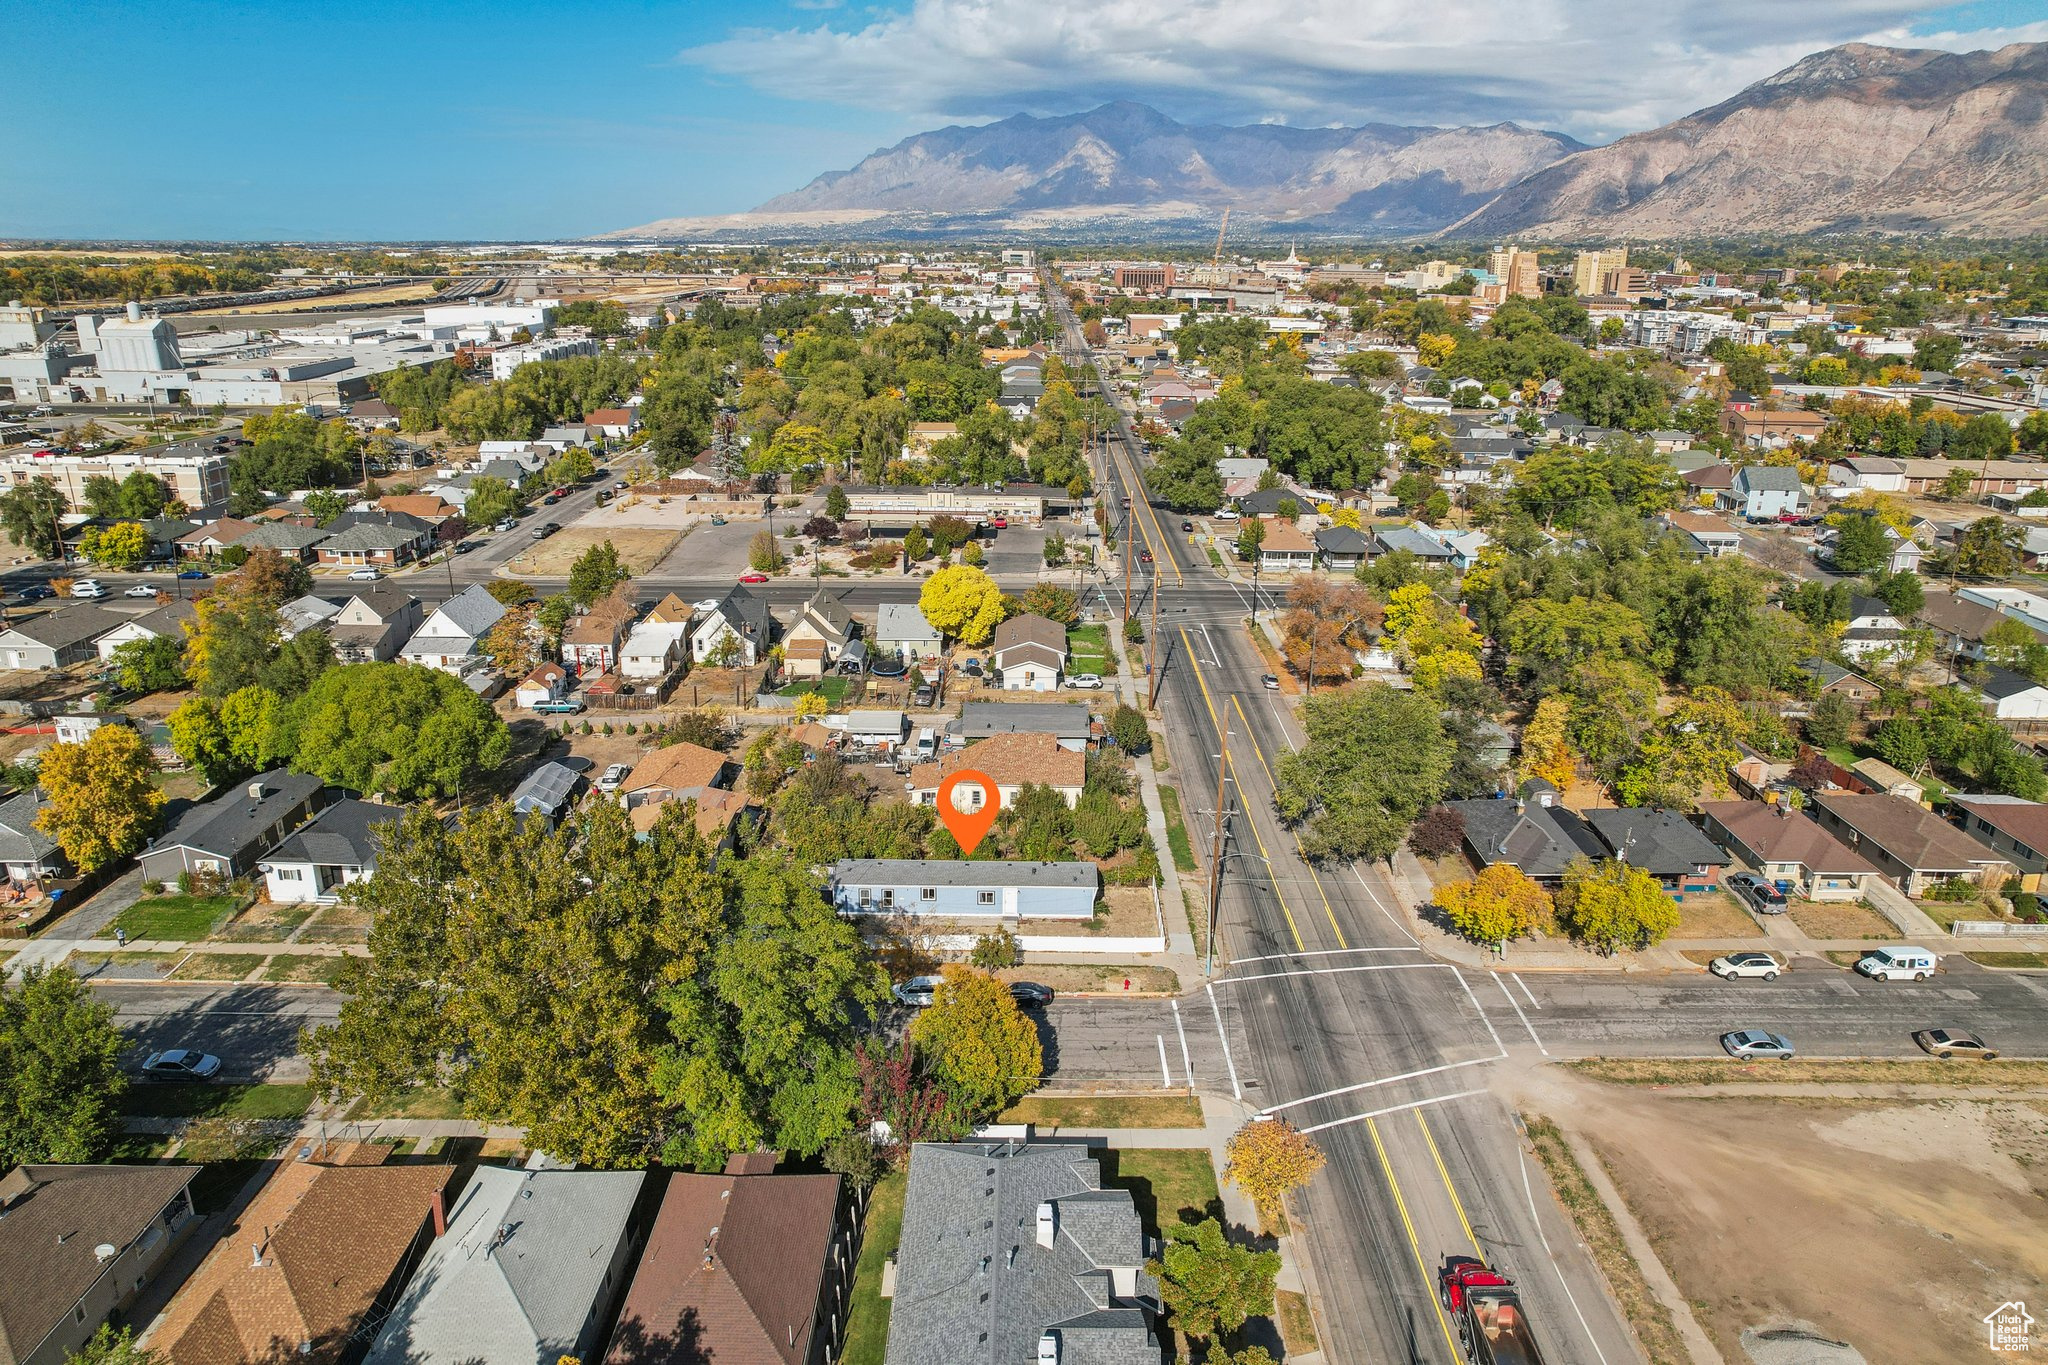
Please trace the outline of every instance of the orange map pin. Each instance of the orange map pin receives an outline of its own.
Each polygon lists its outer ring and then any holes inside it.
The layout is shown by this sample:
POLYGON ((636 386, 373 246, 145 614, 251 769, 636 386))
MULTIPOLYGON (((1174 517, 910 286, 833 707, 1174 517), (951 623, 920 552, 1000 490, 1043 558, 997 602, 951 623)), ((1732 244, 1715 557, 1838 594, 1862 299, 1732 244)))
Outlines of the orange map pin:
POLYGON ((944 777, 939 784, 936 803, 939 817, 958 842, 964 854, 971 854, 988 832, 1000 811, 1000 794, 998 786, 982 772, 966 768, 944 777), (971 809, 963 809, 956 805, 955 790, 962 785, 975 789, 977 794, 965 798, 973 802, 971 809))

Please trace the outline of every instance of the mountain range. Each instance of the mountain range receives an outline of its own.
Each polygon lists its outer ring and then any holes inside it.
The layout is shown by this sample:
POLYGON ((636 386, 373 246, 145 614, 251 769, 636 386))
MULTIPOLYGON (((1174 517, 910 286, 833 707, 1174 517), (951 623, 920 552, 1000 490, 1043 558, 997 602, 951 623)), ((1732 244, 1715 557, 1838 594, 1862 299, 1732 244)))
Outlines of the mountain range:
POLYGON ((1965 53, 1848 44, 1817 53, 1705 110, 1600 147, 1512 123, 1446 129, 1373 124, 1354 128, 1186 126, 1144 105, 1122 101, 1066 117, 1013 116, 990 124, 922 132, 739 216, 665 220, 605 236, 669 238, 740 231, 756 235, 1187 234, 1203 230, 1228 206, 1241 228, 1315 235, 1606 238, 1839 231, 1938 232, 2003 237, 2040 233, 2048 219, 2048 43, 1965 53))

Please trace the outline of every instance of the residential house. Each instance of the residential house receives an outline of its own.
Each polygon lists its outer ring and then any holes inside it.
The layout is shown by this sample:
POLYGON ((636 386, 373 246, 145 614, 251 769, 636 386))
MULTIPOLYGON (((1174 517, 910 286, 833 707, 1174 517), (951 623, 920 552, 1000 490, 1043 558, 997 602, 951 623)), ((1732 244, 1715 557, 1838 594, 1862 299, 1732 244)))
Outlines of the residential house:
POLYGON ((1083 1141, 991 1140, 915 1144, 911 1151, 885 1365, 1012 1365, 1035 1361, 1051 1365, 1136 1365, 1161 1359, 1158 1285, 1146 1271, 1147 1241, 1130 1191, 1104 1185, 1100 1164, 1083 1141))
POLYGON ((379 846, 378 826, 395 825, 405 814, 404 808, 347 798, 334 803, 259 859, 256 868, 264 874, 268 898, 275 902, 326 904, 338 901, 343 887, 374 874, 379 846))
POLYGON ((840 913, 995 919, 1041 918, 1086 919, 1092 917, 1099 879, 1095 864, 1085 861, 1066 862, 846 859, 831 867, 828 893, 840 913))
POLYGON ((1883 660, 1897 655, 1907 648, 1906 633, 1903 625, 1882 601, 1855 593, 1851 598, 1849 619, 1840 638, 1839 647, 1843 655, 1859 662, 1872 659, 1883 660))
POLYGON ((1862 790, 1892 794, 1916 803, 1924 803, 1924 787, 1905 773, 1875 757, 1867 757, 1852 764, 1849 769, 1851 776, 1863 784, 1862 790))
POLYGON ((621 677, 640 682, 658 681, 664 679, 686 660, 688 622, 674 623, 656 620, 651 616, 634 624, 619 647, 617 668, 621 677))
POLYGON ((1333 573, 1351 573, 1370 561, 1376 549, 1376 543, 1370 534, 1356 528, 1344 526, 1331 526, 1318 529, 1314 537, 1317 558, 1324 569, 1333 573))
POLYGON ((1949 808, 1959 814, 1958 827, 2006 859, 2017 871, 2020 891, 2039 892, 2044 872, 2048 872, 2048 804, 2005 795, 1949 795, 1949 808))
POLYGON ((1373 533, 1381 554, 1405 552, 1430 565, 1451 566, 1457 553, 1438 540, 1409 525, 1375 526, 1373 533))
POLYGON ((405 512, 347 512, 326 527, 327 537, 313 547, 318 563, 328 566, 387 567, 411 562, 430 551, 435 541, 435 524, 405 512))
POLYGON ((916 603, 883 603, 878 608, 876 629, 872 640, 876 657, 896 656, 909 663, 938 655, 942 647, 942 635, 926 620, 916 603))
POLYGON ((1583 819, 1559 803, 1556 788, 1538 778, 1529 780, 1517 798, 1488 798, 1457 800, 1444 803, 1463 817, 1465 851, 1482 868, 1501 862, 1511 863, 1532 879, 1552 888, 1559 884, 1567 867, 1578 859, 1603 860, 1610 853, 1583 819))
POLYGON ((1858 491, 1903 492, 1905 467, 1899 460, 1886 457, 1860 456, 1837 460, 1828 467, 1830 482, 1837 487, 1858 491))
POLYGON ((1860 710, 1881 696, 1881 688, 1864 677, 1826 659, 1815 656, 1800 661, 1796 666, 1797 670, 1815 678, 1820 695, 1835 694, 1843 697, 1851 702, 1860 710))
POLYGON ((568 691, 568 675, 561 665, 551 660, 541 662, 516 686, 514 693, 515 705, 523 709, 530 709, 539 704, 560 699, 568 691))
POLYGON ((346 415, 349 424, 362 433, 381 429, 396 430, 400 424, 400 414, 382 399, 362 399, 353 402, 349 405, 346 415))
POLYGON ((1867 883, 1880 875, 1876 866, 1802 812, 1792 810, 1789 804, 1741 800, 1702 801, 1699 812, 1705 834, 1788 894, 1816 901, 1854 901, 1867 895, 1867 883))
POLYGON ((611 1307, 628 1278, 632 1258, 631 1215, 646 1176, 644 1172, 548 1169, 520 1170, 484 1165, 477 1167, 449 1215, 447 1232, 430 1245, 371 1347, 365 1365, 543 1365, 564 1357, 596 1360, 611 1307))
POLYGON ((333 796, 317 777, 276 769, 249 779, 210 800, 188 808, 171 828, 137 857, 144 880, 172 883, 183 873, 201 874, 225 880, 251 872, 260 856, 328 804, 333 796))
MULTIPOLYGON (((2031 728, 2048 718, 2048 688, 2022 675, 1994 665, 1985 665, 1985 680, 1976 688, 1987 710, 1995 719, 2018 728, 2031 728)), ((0 635, 0 646, 4 646, 5 637, 0 635)))
POLYGON ((290 639, 306 630, 325 627, 341 609, 343 602, 309 593, 284 604, 279 609, 283 638, 290 639))
POLYGON ((481 584, 473 584, 438 606, 400 649, 403 661, 452 673, 462 673, 476 658, 478 644, 504 616, 507 609, 481 584))
POLYGON ((0 1179, 0 1361, 10 1365, 63 1365, 112 1315, 128 1305, 168 1263, 176 1247, 196 1221, 188 1187, 201 1171, 198 1165, 130 1165, 34 1164, 17 1166, 0 1179))
POLYGON ((99 659, 110 660, 119 646, 137 641, 159 638, 169 638, 183 645, 185 639, 184 624, 197 618, 195 608, 191 600, 177 599, 135 616, 130 617, 93 641, 99 659))
POLYGON ((1925 592, 1923 605, 1915 619, 1935 632, 1938 656, 1949 659, 1984 659, 1985 651, 1982 641, 1986 632, 2006 617, 1996 608, 1929 585, 1925 592))
POLYGON ((616 664, 622 643, 638 614, 625 584, 620 584, 608 595, 568 621, 562 633, 560 658, 565 667, 580 675, 608 671, 616 664))
POLYGON ((723 1174, 675 1173, 670 1179, 621 1310, 605 1365, 827 1365, 839 1357, 857 1246, 856 1225, 839 1175, 774 1173, 774 1153, 747 1153, 730 1158, 723 1174))
POLYGON ((421 629, 423 609, 418 599, 402 588, 374 587, 352 593, 330 620, 328 632, 339 663, 384 662, 396 658, 404 645, 421 629))
POLYGON ((696 609, 672 591, 661 598, 642 620, 649 622, 666 625, 686 627, 696 618, 696 609))
POLYGON ((655 749, 638 762, 618 790, 619 801, 629 808, 697 797, 710 790, 725 788, 734 765, 724 753, 685 741, 655 749))
MULTIPOLYGON (((1021 733, 991 737, 972 748, 949 751, 941 760, 916 766, 909 774, 907 788, 913 805, 935 805, 941 780, 958 771, 971 769, 982 773, 996 785, 1000 806, 1013 806, 1025 785, 1051 786, 1071 809, 1077 804, 1085 784, 1086 754, 1062 747, 1055 735, 1040 733, 1021 733)), ((961 794, 971 794, 971 809, 979 809, 982 797, 977 787, 960 788, 961 794)))
POLYGON ((1746 465, 1736 472, 1729 490, 1718 496, 1717 503, 1723 511, 1738 513, 1752 521, 1774 520, 1785 514, 1797 515, 1802 510, 1804 491, 1797 469, 1789 466, 1746 465))
POLYGON ((1096 737, 1093 720, 1087 703, 1017 703, 968 701, 963 703, 959 717, 947 726, 949 742, 971 745, 994 736, 1021 733, 1053 733, 1062 747, 1079 752, 1087 749, 1096 737))
POLYGON ((1007 619, 996 627, 992 642, 994 668, 1004 690, 1057 691, 1068 661, 1065 627, 1042 616, 1026 613, 1007 619))
POLYGON ((1910 896, 1922 895, 1937 882, 1949 879, 1980 881, 1987 871, 2007 867, 2000 855, 1919 805, 1898 795, 1872 793, 1820 792, 1814 796, 1813 813, 1819 824, 1866 858, 1910 896))
POLYGON ((386 1148, 374 1144, 320 1142, 300 1160, 280 1162, 253 1198, 235 1213, 217 1243, 149 1330, 148 1345, 163 1365, 265 1365, 288 1360, 335 1365, 359 1355, 364 1326, 446 1217, 444 1199, 456 1167, 444 1164, 383 1165, 386 1148))
POLYGON ((51 718, 55 742, 62 744, 83 744, 103 725, 127 726, 131 724, 130 718, 123 713, 90 711, 60 712, 51 718))
POLYGON ((1695 512, 1669 511, 1660 515, 1659 521, 1690 542, 1697 557, 1723 557, 1741 553, 1741 536, 1725 519, 1695 512))
POLYGON ((1827 413, 1800 408, 1770 411, 1755 409, 1744 411, 1731 408, 1724 408, 1721 425, 1724 432, 1737 446, 1752 449, 1782 449, 1797 441, 1814 441, 1825 430, 1829 420, 1827 413))
POLYGON ((774 622, 765 598, 743 585, 735 585, 692 628, 689 638, 689 657, 696 663, 717 662, 726 651, 732 651, 735 663, 748 667, 759 665, 773 641, 774 622))
POLYGON ((230 517, 223 517, 175 537, 174 544, 177 556, 186 559, 216 559, 224 549, 239 542, 240 538, 256 528, 256 521, 230 517))
POLYGON ((909 720, 906 712, 895 709, 857 709, 848 713, 844 732, 847 745, 892 753, 904 743, 909 733, 909 720))
POLYGON ((1682 816, 1669 810, 1641 808, 1601 808, 1584 811, 1582 818, 1612 857, 1647 872, 1680 897, 1717 890, 1721 873, 1732 861, 1727 853, 1682 816))
POLYGON ((857 624, 839 597, 821 588, 798 610, 783 635, 786 657, 800 644, 814 643, 822 646, 823 672, 837 662, 842 651, 858 632, 857 624))
POLYGON ((60 847, 33 823, 48 802, 35 791, 24 791, 0 801, 0 865, 11 888, 20 891, 36 889, 46 879, 61 877, 65 874, 66 863, 60 847))
POLYGON ((1288 506, 1292 505, 1295 517, 1314 508, 1314 500, 1306 494, 1293 488, 1284 485, 1262 489, 1256 488, 1236 499, 1239 512, 1246 518, 1271 518, 1285 515, 1288 506))
POLYGON ((423 521, 436 528, 437 535, 442 524, 461 514, 462 510, 458 504, 445 500, 435 493, 386 494, 378 499, 377 510, 386 513, 400 513, 423 521))
POLYGON ((92 660, 96 657, 95 641, 131 619, 89 602, 80 602, 10 623, 0 633, 0 667, 15 670, 50 670, 92 660))
POLYGON ((550 448, 559 454, 571 447, 592 445, 595 434, 587 424, 563 424, 544 428, 542 434, 534 444, 550 448))
POLYGON ((282 520, 258 522, 233 542, 234 547, 252 552, 265 548, 274 550, 288 560, 310 563, 316 558, 316 548, 330 536, 324 528, 282 520))
POLYGON ((1265 528, 1264 538, 1257 547, 1258 565, 1261 573, 1292 573, 1308 571, 1314 567, 1316 545, 1299 527, 1294 520, 1281 516, 1263 517, 1258 518, 1265 528))
POLYGON ((632 406, 599 409, 589 414, 584 423, 586 429, 608 439, 621 440, 629 438, 640 429, 639 407, 632 406))
POLYGON ((511 794, 510 801, 515 813, 524 818, 538 817, 551 828, 561 821, 585 786, 584 774, 552 760, 539 765, 527 773, 511 794))
POLYGON ((1680 481, 1691 491, 1693 502, 1706 501, 1718 504, 1721 494, 1732 489, 1735 470, 1733 466, 1724 462, 1712 461, 1679 471, 1680 481))

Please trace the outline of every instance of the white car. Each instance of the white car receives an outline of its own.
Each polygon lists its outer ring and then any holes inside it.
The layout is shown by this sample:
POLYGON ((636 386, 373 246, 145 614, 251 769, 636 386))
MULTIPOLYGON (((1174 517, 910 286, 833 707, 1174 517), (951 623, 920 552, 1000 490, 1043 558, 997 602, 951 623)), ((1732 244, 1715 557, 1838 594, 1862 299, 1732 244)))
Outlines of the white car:
POLYGON ((1240 515, 1235 509, 1226 507, 1219 509, 1212 515, 1214 520, 1225 521, 1232 521, 1240 519, 1240 515))
POLYGON ((926 975, 914 977, 892 987, 892 994, 899 1003, 915 1008, 929 1007, 934 1001, 936 989, 943 983, 943 977, 926 975))
POLYGON ((615 763, 608 766, 595 784, 596 790, 603 793, 616 792, 631 772, 630 764, 615 763))
POLYGON ((137 585, 127 588, 122 595, 129 598, 154 598, 158 592, 157 588, 147 585, 137 585))
POLYGON ((366 567, 354 570, 347 575, 348 581, 377 581, 382 579, 383 575, 378 569, 366 567))
POLYGON ((1738 1059, 1747 1058, 1792 1059, 1797 1053, 1791 1040, 1785 1035, 1758 1029, 1746 1029, 1723 1034, 1719 1041, 1729 1055, 1738 1059))
POLYGON ((691 603, 693 610, 700 612, 708 612, 716 610, 720 606, 721 599, 713 598, 707 598, 691 603))
POLYGON ((88 578, 77 581, 71 587, 70 595, 74 598, 97 600, 109 596, 109 590, 96 580, 88 578))
POLYGON ((1772 954, 1762 952, 1738 952, 1715 958, 1709 965, 1709 972, 1724 979, 1757 978, 1767 981, 1775 980, 1785 968, 1772 954))
POLYGON ((1097 674, 1078 674, 1068 678, 1068 687, 1085 690, 1100 690, 1103 686, 1103 679, 1097 674))

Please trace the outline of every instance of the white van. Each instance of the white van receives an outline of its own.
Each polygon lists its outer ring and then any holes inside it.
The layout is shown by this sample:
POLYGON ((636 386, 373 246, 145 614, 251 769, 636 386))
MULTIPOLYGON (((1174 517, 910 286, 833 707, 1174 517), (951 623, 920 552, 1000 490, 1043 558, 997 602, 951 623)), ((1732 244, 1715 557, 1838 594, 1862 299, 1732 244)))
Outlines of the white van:
POLYGON ((1924 981, 1936 971, 1937 959, 1933 952, 1917 947, 1874 948, 1855 963, 1858 972, 1873 979, 1886 981, 1902 979, 1924 981))
POLYGON ((922 763, 932 761, 937 755, 937 742, 934 729, 930 727, 925 727, 920 730, 911 752, 911 762, 922 763))

